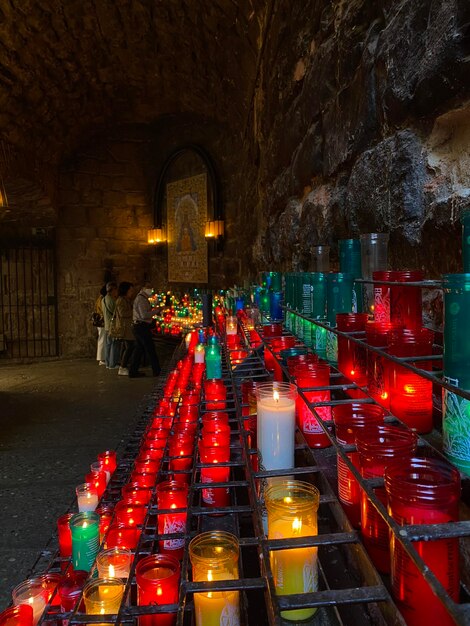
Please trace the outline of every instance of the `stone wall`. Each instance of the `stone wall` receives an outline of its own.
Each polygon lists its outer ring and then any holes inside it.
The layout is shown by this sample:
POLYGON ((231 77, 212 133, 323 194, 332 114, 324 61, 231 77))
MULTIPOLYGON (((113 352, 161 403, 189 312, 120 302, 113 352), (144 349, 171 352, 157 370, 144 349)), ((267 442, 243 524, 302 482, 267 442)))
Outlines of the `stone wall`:
MULTIPOLYGON (((95 138, 88 146, 82 148, 62 165, 59 185, 57 241, 59 326, 61 354, 70 356, 91 355, 95 347, 95 331, 88 320, 95 300, 103 283, 109 280, 128 280, 138 285, 148 277, 159 290, 167 287, 167 263, 165 246, 157 248, 147 244, 147 231, 154 223, 154 194, 157 177, 167 157, 180 145, 191 142, 204 146, 214 158, 225 194, 230 188, 227 173, 235 168, 234 159, 240 158, 239 151, 230 149, 229 134, 212 124, 178 118, 176 126, 170 118, 154 126, 117 128, 111 132, 95 138)), ((237 261, 232 259, 228 251, 210 249, 211 284, 216 287, 231 284, 239 269, 237 261)), ((178 176, 193 175, 192 170, 177 172, 178 176)), ((228 238, 227 249, 230 250, 233 234, 228 238)), ((228 232, 234 233, 229 221, 228 232)), ((225 201, 227 207, 231 207, 231 201, 225 201)))
POLYGON ((250 186, 242 188, 239 225, 256 211, 255 224, 246 231, 242 272, 253 274, 261 269, 311 270, 310 245, 330 243, 333 263, 337 261, 337 240, 367 232, 390 232, 390 264, 394 268, 424 267, 429 277, 461 270, 459 213, 470 202, 469 145, 470 130, 469 29, 470 4, 465 0, 307 0, 301 3, 275 2, 260 68, 250 129, 252 142, 241 178, 250 186))

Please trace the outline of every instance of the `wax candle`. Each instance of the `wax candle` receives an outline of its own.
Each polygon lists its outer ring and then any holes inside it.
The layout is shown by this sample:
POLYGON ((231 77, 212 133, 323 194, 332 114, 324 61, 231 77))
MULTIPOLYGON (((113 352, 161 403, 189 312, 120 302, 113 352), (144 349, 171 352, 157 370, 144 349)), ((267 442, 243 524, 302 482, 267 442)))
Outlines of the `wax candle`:
POLYGON ((98 495, 97 489, 93 484, 89 483, 84 483, 76 487, 76 492, 78 508, 79 512, 84 512, 93 511, 97 508, 99 500, 98 495))
POLYGON ((222 380, 218 379, 207 379, 204 384, 206 407, 208 411, 222 410, 226 408, 227 389, 222 380))
POLYGON ((105 471, 101 467, 100 463, 97 461, 90 465, 90 474, 86 475, 85 482, 94 483, 96 488, 98 492, 98 496, 100 499, 106 489, 107 481, 107 476, 105 471))
MULTIPOLYGON (((390 321, 402 326, 407 329, 415 330, 422 328, 422 290, 418 287, 394 286, 393 284, 390 288, 390 321)), ((388 273, 390 281, 395 282, 418 282, 424 280, 424 273, 420 270, 405 270, 403 271, 392 271, 388 273)))
POLYGON ((297 393, 295 385, 274 382, 262 384, 257 388, 258 446, 260 457, 260 461, 266 470, 294 468, 295 405, 297 393))
MULTIPOLYGON (((217 581, 238 579, 238 561, 239 549, 237 537, 222 531, 211 531, 200 534, 190 541, 189 551, 194 581, 217 581)), ((196 626, 220 626, 220 624, 230 624, 230 626, 240 626, 239 601, 239 591, 210 591, 208 592, 199 592, 194 594, 196 626)))
MULTIPOLYGON (((268 539, 280 539, 313 536, 317 535, 317 513, 320 495, 317 489, 312 485, 302 481, 289 480, 272 483, 265 489, 265 501, 268 514, 268 539)), ((317 547, 271 550, 271 565, 277 594, 282 595, 297 594, 313 592, 318 589, 317 547)), ((316 609, 312 608, 281 611, 281 617, 288 620, 297 621, 309 619, 315 614, 316 609)))
POLYGON ((10 607, 0 613, 0 626, 33 626, 33 609, 31 605, 27 604, 21 604, 21 605, 10 607))
POLYGON ((130 550, 125 548, 114 547, 109 549, 104 550, 98 553, 96 560, 99 578, 116 578, 124 580, 128 580, 132 559, 132 554, 130 550))
MULTIPOLYGON (((160 555, 150 555, 140 560, 136 567, 137 601, 138 606, 174 604, 178 603, 180 576, 180 563, 174 556, 158 554, 160 555)), ((144 615, 139 617, 139 626, 173 626, 176 621, 176 613, 160 613, 152 615, 144 615)))
MULTIPOLYGON (((180 481, 165 481, 157 484, 157 502, 159 510, 185 509, 187 505, 188 492, 188 488, 187 484, 180 481)), ((174 513, 158 513, 158 533, 161 535, 185 533, 187 516, 186 511, 174 513)), ((182 558, 184 553, 184 536, 164 538, 159 540, 159 548, 160 552, 170 554, 177 558, 182 558)))
POLYGON ((100 544, 102 540, 108 529, 112 519, 114 510, 114 505, 107 504, 109 505, 102 505, 97 508, 96 512, 99 516, 99 522, 100 544))
MULTIPOLYGON (((443 461, 433 458, 411 458, 404 462, 392 463, 386 467, 384 476, 389 505, 389 513, 400 525, 413 524, 434 524, 456 522, 459 518, 460 477, 457 470, 443 461)), ((392 533, 391 538, 392 574, 392 593, 408 626, 421 626, 425 624, 439 624, 439 626, 452 626, 455 622, 435 595, 402 546, 392 533)), ((447 538, 431 541, 421 541, 414 544, 417 551, 430 570, 434 573, 455 603, 459 601, 459 538, 447 538)))
POLYGON ((85 606, 85 610, 86 614, 93 615, 117 614, 123 598, 125 586, 121 580, 114 578, 100 578, 91 580, 83 587, 83 599, 85 606))
POLYGON ((21 583, 14 588, 12 592, 12 599, 15 606, 25 604, 31 607, 33 612, 33 626, 36 626, 42 615, 46 606, 47 600, 47 593, 43 586, 42 581, 37 578, 32 578, 21 583))
POLYGON ((121 501, 115 505, 115 521, 120 524, 128 526, 137 526, 143 524, 148 512, 148 509, 146 505, 131 504, 121 501))
POLYGON ((98 514, 94 512, 81 512, 76 514, 71 518, 70 523, 72 538, 72 564, 75 570, 79 570, 90 571, 99 549, 99 524, 100 518, 98 514))

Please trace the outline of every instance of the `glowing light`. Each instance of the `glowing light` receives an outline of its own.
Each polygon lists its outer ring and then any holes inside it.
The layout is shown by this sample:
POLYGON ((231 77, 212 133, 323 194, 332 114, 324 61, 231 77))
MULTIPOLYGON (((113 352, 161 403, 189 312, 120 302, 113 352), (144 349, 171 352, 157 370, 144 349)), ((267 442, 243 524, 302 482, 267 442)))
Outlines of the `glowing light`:
POLYGON ((302 528, 302 520, 298 518, 294 518, 293 522, 292 523, 292 528, 293 532, 300 532, 302 528))
POLYGON ((114 578, 115 576, 115 569, 113 565, 111 563, 109 566, 109 577, 114 578))
POLYGON ((277 402, 279 402, 279 394, 275 389, 273 392, 273 400, 277 402))

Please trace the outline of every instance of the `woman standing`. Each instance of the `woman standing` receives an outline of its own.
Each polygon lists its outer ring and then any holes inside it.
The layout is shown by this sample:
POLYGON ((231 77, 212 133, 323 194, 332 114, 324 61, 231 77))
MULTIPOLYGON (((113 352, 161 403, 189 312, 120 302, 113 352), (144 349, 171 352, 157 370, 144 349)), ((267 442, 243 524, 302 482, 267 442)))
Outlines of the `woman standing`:
POLYGON ((98 336, 97 343, 97 350, 96 359, 100 365, 106 366, 105 356, 106 348, 106 335, 104 327, 103 306, 103 299, 106 294, 106 284, 100 289, 100 294, 95 303, 94 312, 101 316, 102 321, 102 325, 97 327, 98 336))
POLYGON ((120 352, 119 356, 120 364, 118 375, 128 375, 128 365, 132 356, 134 349, 135 342, 132 330, 132 302, 134 294, 133 284, 129 282, 125 281, 119 284, 114 316, 111 325, 111 335, 113 338, 113 349, 120 352))

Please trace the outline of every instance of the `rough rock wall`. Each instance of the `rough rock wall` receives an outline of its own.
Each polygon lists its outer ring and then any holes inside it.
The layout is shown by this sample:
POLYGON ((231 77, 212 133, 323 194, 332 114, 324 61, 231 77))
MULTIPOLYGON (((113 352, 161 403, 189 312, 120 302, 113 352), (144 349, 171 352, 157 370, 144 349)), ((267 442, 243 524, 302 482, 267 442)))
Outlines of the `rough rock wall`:
POLYGON ((252 141, 243 175, 239 224, 246 222, 256 207, 256 218, 246 232, 242 273, 254 273, 262 269, 311 269, 310 245, 325 243, 332 245, 332 261, 337 260, 336 242, 339 238, 356 237, 363 232, 391 232, 389 257, 392 268, 424 266, 429 277, 460 269, 460 209, 470 203, 469 147, 470 131, 469 31, 470 3, 466 0, 307 0, 301 3, 282 2, 274 3, 259 74, 251 125, 252 141))

